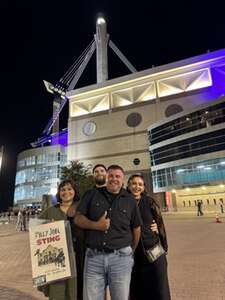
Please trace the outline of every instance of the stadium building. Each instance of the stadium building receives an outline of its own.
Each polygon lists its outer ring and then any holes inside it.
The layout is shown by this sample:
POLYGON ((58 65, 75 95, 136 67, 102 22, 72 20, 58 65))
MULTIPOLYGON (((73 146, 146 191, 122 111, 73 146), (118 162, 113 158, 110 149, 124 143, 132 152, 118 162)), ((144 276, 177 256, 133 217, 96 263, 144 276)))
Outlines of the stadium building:
MULTIPOLYGON (((68 142, 62 146, 39 147, 24 152, 19 156, 15 195, 15 201, 23 201, 24 195, 21 185, 27 188, 27 193, 37 198, 26 186, 26 178, 30 176, 34 167, 38 170, 38 159, 39 151, 51 151, 62 154, 62 161, 55 160, 54 171, 57 175, 54 180, 54 188, 59 179, 56 169, 66 161, 77 160, 81 161, 86 165, 93 165, 100 163, 107 165, 118 164, 124 168, 127 176, 134 173, 142 173, 146 180, 148 188, 153 191, 164 207, 173 210, 193 210, 197 200, 202 199, 209 209, 214 209, 217 204, 217 199, 225 199, 223 184, 225 180, 225 175, 222 170, 224 163, 224 114, 225 74, 225 49, 208 53, 187 59, 137 72, 108 38, 103 20, 96 25, 101 29, 96 30, 95 40, 91 45, 84 56, 84 64, 79 67, 78 74, 87 63, 85 59, 89 59, 96 47, 97 53, 97 83, 83 88, 62 90, 69 102, 68 135, 68 142), (108 81, 107 58, 107 48, 108 44, 118 55, 131 70, 132 74, 114 79, 108 81), (27 157, 33 157, 34 165, 20 165, 27 157), (27 177, 23 173, 27 167, 27 177), (218 167, 218 172, 213 171, 218 167), (206 193, 212 193, 210 197, 206 193)), ((48 90, 60 90, 60 85, 53 87, 49 83, 48 90)), ((47 177, 48 191, 52 185, 47 177)), ((47 186, 44 182, 39 181, 41 187, 47 186)), ((47 166, 45 162, 41 166, 42 170, 47 166)), ((72 82, 77 82, 78 78, 74 78, 72 82)))

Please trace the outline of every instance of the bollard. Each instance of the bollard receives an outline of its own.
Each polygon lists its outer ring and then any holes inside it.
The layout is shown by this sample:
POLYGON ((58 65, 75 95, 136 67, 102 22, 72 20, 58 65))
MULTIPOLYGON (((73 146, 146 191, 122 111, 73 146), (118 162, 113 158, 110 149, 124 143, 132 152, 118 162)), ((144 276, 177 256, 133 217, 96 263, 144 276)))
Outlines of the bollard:
POLYGON ((216 214, 216 223, 222 223, 222 222, 219 218, 219 216, 220 215, 216 214))

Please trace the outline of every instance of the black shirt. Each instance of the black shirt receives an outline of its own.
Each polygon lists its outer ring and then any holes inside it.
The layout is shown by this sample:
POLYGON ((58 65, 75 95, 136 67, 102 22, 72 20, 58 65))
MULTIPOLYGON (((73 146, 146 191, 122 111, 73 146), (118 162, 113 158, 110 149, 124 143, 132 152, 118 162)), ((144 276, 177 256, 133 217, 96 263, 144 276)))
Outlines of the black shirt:
POLYGON ((133 237, 132 233, 133 229, 140 226, 140 214, 135 200, 132 195, 128 193, 123 189, 121 189, 120 193, 116 195, 110 194, 105 187, 96 189, 96 187, 86 193, 80 203, 77 209, 78 212, 84 215, 89 219, 96 222, 107 210, 107 215, 110 219, 110 227, 106 232, 94 230, 86 230, 86 241, 87 247, 100 249, 107 248, 113 250, 119 249, 128 246, 132 244, 133 237))
POLYGON ((145 249, 148 249, 154 246, 159 240, 158 234, 152 231, 150 227, 153 222, 154 218, 152 212, 152 205, 151 198, 144 196, 143 195, 139 203, 139 208, 143 224, 142 223, 141 232, 141 236, 144 246, 145 249))
POLYGON ((143 223, 141 230, 141 235, 142 239, 145 249, 148 249, 152 247, 160 240, 163 247, 166 252, 168 251, 168 247, 166 233, 164 224, 159 205, 158 205, 154 199, 146 195, 143 195, 139 203, 139 208, 141 216, 143 223), (153 220, 157 223, 159 234, 152 232, 151 228, 150 227, 153 221, 153 220))

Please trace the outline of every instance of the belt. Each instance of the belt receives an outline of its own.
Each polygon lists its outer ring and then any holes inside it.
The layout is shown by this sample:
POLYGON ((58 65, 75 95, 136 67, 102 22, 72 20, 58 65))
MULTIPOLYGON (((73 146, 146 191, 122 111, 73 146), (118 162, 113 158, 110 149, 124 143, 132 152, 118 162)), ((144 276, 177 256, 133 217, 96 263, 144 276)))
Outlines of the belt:
POLYGON ((109 249, 111 248, 107 248, 103 247, 105 248, 94 248, 90 250, 92 250, 99 253, 113 253, 117 250, 109 249))

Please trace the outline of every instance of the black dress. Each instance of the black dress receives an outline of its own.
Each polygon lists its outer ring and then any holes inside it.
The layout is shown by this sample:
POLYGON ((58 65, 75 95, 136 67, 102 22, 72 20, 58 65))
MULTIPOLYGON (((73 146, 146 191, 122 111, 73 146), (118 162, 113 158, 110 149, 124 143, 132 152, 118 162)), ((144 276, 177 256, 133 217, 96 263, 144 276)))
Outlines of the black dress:
POLYGON ((75 252, 76 265, 77 271, 77 300, 83 300, 83 272, 84 268, 85 252, 86 251, 85 246, 84 235, 84 231, 77 226, 74 222, 74 217, 71 218, 67 217, 70 222, 74 248, 75 252))
POLYGON ((159 207, 153 199, 147 196, 143 195, 139 203, 139 207, 143 223, 142 228, 141 238, 134 254, 134 266, 132 271, 130 291, 130 300, 171 300, 170 294, 168 278, 167 271, 167 262, 166 255, 163 255, 157 259, 154 263, 149 263, 144 253, 143 245, 145 249, 149 249, 153 246, 160 240, 163 247, 166 252, 168 251, 168 247, 167 242, 165 229, 159 207), (159 234, 153 233, 150 228, 151 223, 155 220, 158 226, 159 234))

